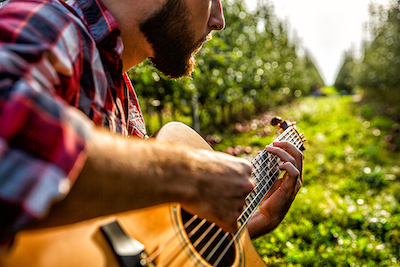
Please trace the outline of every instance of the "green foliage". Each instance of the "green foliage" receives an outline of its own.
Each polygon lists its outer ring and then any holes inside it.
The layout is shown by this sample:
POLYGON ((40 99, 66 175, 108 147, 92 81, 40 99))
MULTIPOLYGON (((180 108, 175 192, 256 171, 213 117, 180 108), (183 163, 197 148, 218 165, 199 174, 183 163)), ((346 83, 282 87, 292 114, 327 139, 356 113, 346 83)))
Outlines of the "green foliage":
MULTIPOLYGON (((399 266, 400 244, 400 177, 399 152, 394 152, 388 149, 387 135, 393 135, 393 123, 385 117, 375 116, 367 118, 363 117, 364 107, 353 101, 351 96, 342 97, 338 94, 333 93, 333 89, 323 89, 332 93, 325 97, 314 98, 310 97, 296 101, 291 105, 282 107, 275 112, 286 119, 296 120, 299 131, 304 133, 307 139, 304 166, 304 183, 288 214, 280 226, 272 232, 254 241, 256 248, 268 266, 399 266)), ((250 155, 243 153, 243 157, 252 158, 259 149, 273 140, 276 133, 269 125, 250 128, 249 132, 237 133, 231 136, 220 136, 221 142, 213 147, 224 152, 233 144, 244 147, 250 144, 254 145, 250 155), (268 127, 267 136, 259 136, 258 132, 268 127)), ((255 119, 248 124, 254 125, 255 119)))
POLYGON ((377 101, 384 103, 388 108, 387 113, 393 115, 400 120, 400 109, 398 104, 400 100, 400 37, 400 12, 399 10, 400 2, 396 1, 389 10, 385 11, 381 10, 376 10, 372 13, 372 17, 375 22, 373 30, 373 40, 365 45, 364 56, 360 69, 361 69, 359 85, 365 88, 367 96, 377 101))
POLYGON ((364 58, 362 64, 362 71, 360 85, 367 88, 374 88, 382 90, 389 90, 389 88, 395 88, 399 86, 400 78, 398 74, 400 67, 400 54, 399 50, 400 44, 399 34, 400 30, 400 18, 399 3, 393 3, 392 7, 388 11, 380 10, 375 10, 371 12, 373 29, 371 34, 373 35, 373 40, 365 45, 364 58))
POLYGON ((386 10, 382 6, 370 5, 370 21, 369 25, 370 33, 370 39, 365 41, 361 58, 357 59, 350 53, 345 53, 345 59, 334 86, 347 91, 354 89, 358 84, 363 90, 365 99, 378 105, 379 107, 376 111, 382 114, 386 114, 396 120, 400 120, 400 107, 398 104, 400 101, 400 10, 400 1, 392 1, 391 6, 386 10))
MULTIPOLYGON (((272 7, 267 4, 260 4, 254 13, 247 12, 242 0, 235 0, 228 3, 223 1, 226 28, 220 32, 216 32, 212 41, 207 42, 197 56, 198 66, 191 79, 184 79, 176 81, 169 81, 150 66, 143 63, 131 70, 130 75, 147 114, 171 112, 176 115, 191 115, 193 98, 198 99, 199 115, 202 129, 211 132, 226 125, 249 118, 254 114, 293 100, 300 96, 309 94, 315 85, 321 86, 324 84, 310 56, 299 57, 297 52, 298 48, 295 43, 290 41, 285 26, 274 16, 272 7)), ((159 122, 163 121, 160 114, 159 122)))
POLYGON ((356 64, 355 62, 355 58, 352 51, 349 51, 345 53, 344 57, 344 61, 342 66, 335 81, 334 86, 343 92, 348 93, 352 93, 354 88, 357 84, 355 78, 355 72, 354 74, 356 64))

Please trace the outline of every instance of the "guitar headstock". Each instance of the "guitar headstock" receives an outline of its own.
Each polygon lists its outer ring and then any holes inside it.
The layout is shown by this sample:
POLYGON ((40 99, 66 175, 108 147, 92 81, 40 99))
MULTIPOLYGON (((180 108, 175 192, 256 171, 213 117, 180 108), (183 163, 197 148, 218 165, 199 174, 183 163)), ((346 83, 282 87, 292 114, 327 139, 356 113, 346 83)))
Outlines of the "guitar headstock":
POLYGON ((299 134, 296 129, 296 122, 285 121, 280 117, 274 117, 271 121, 271 125, 276 126, 281 134, 286 130, 291 127, 292 127, 298 136, 298 138, 301 142, 301 146, 298 148, 302 151, 306 150, 303 144, 306 140, 304 136, 304 134, 299 134))

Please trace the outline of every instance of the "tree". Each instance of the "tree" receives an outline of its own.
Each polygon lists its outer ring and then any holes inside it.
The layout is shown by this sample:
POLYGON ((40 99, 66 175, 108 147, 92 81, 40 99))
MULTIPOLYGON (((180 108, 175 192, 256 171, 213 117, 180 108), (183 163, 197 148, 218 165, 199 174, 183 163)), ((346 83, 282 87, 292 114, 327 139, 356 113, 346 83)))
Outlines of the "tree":
POLYGON ((370 12, 371 16, 371 41, 366 42, 364 48, 362 61, 359 67, 360 73, 358 83, 365 91, 366 97, 372 99, 376 102, 382 103, 385 107, 384 112, 398 120, 400 119, 400 107, 398 103, 400 102, 400 11, 399 9, 400 1, 393 1, 389 9, 385 11, 382 7, 376 6, 371 6, 370 12))
POLYGON ((356 85, 354 70, 356 66, 353 50, 349 50, 344 53, 344 58, 343 63, 341 67, 335 82, 334 85, 336 88, 346 93, 352 93, 356 85))
POLYGON ((130 72, 130 76, 134 83, 146 111, 158 113, 160 125, 162 121, 162 114, 168 111, 190 116, 192 98, 198 100, 199 114, 201 129, 211 132, 222 129, 224 125, 230 125, 239 120, 249 119, 253 115, 275 107, 280 104, 289 102, 297 97, 309 93, 316 84, 323 85, 323 81, 309 54, 301 57, 297 54, 300 45, 290 40, 285 24, 278 20, 273 11, 273 6, 260 2, 253 13, 248 12, 242 0, 225 0, 223 3, 226 22, 226 28, 222 31, 214 33, 214 39, 204 44, 197 57, 198 66, 190 79, 185 79, 174 81, 168 80, 151 67, 144 63, 130 72))

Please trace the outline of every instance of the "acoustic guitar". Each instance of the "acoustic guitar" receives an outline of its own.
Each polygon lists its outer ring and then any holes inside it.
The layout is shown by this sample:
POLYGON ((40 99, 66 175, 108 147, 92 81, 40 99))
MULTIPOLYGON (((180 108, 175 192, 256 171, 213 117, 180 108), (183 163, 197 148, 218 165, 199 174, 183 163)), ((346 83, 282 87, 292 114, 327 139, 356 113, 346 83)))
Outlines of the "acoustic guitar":
MULTIPOLYGON (((281 173, 278 166, 282 163, 278 157, 269 153, 265 149, 252 160, 253 172, 251 176, 256 185, 254 189, 246 198, 246 204, 243 211, 237 220, 240 228, 235 235, 226 233, 214 224, 184 211, 178 203, 172 203, 93 219, 65 226, 39 230, 22 231, 16 235, 14 245, 9 253, 0 253, 0 266, 31 267, 41 266, 45 267, 110 266, 208 267, 261 267, 265 264, 252 245, 246 226, 249 219, 267 193, 281 173)), ((173 122, 162 127, 155 138, 161 142, 177 142, 186 144, 196 148, 212 150, 202 137, 189 127, 181 123, 173 122)), ((274 121, 282 129, 277 141, 289 141, 302 150, 304 138, 296 131, 295 125, 279 120, 274 121)))

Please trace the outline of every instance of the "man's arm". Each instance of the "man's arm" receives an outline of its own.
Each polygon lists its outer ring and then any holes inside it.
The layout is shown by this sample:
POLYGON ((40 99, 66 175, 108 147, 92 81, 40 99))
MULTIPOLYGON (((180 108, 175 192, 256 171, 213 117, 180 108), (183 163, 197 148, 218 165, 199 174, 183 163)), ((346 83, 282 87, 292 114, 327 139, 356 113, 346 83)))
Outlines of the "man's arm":
MULTIPOLYGON (((128 139, 112 135, 101 130, 96 130, 89 146, 88 159, 81 173, 67 198, 54 206, 47 217, 43 220, 38 222, 34 227, 41 227, 52 226, 75 222, 99 216, 170 202, 180 202, 185 209, 202 217, 215 222, 226 230, 232 232, 236 231, 235 220, 238 216, 244 204, 244 198, 252 188, 249 178, 251 168, 247 161, 221 153, 202 150, 195 150, 189 147, 152 141, 144 141, 137 138, 128 139)), ((268 151, 278 156, 286 162, 279 168, 286 171, 285 176, 277 181, 248 223, 250 237, 255 238, 271 231, 278 226, 288 211, 302 183, 302 166, 303 154, 286 141, 273 144, 277 147, 267 147, 268 151)))
POLYGON ((29 227, 41 227, 52 226, 75 222, 99 216, 170 202, 179 202, 187 210, 211 221, 215 221, 219 226, 231 232, 235 232, 236 228, 235 220, 238 216, 244 204, 244 198, 253 189, 253 184, 250 178, 251 166, 247 161, 223 153, 201 150, 197 150, 184 146, 134 138, 125 138, 97 129, 93 133, 88 145, 88 157, 82 171, 67 197, 54 206, 46 218, 29 227))

